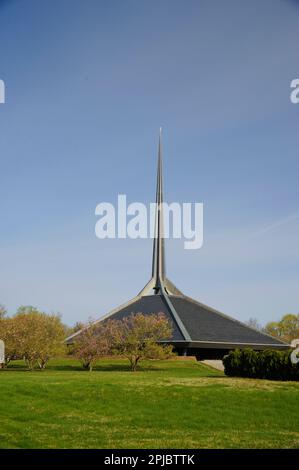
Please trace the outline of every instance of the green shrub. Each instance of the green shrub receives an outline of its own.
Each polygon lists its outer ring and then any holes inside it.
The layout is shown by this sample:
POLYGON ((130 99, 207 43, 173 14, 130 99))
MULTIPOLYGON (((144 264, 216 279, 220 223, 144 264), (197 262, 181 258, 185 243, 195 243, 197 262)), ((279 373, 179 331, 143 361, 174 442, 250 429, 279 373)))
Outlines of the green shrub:
POLYGON ((291 351, 277 351, 273 350, 255 351, 251 349, 237 350, 232 351, 223 358, 224 370, 225 374, 229 376, 248 377, 275 380, 299 380, 299 364, 292 364, 290 357, 291 351))

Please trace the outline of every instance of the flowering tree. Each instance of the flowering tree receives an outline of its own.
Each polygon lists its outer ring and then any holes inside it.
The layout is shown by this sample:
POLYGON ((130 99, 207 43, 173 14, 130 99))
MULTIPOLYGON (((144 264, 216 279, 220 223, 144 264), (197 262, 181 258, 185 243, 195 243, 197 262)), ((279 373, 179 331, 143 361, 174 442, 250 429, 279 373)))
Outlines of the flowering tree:
POLYGON ((48 315, 37 310, 32 310, 27 313, 20 312, 12 319, 15 323, 16 337, 16 348, 18 352, 25 360, 29 369, 33 369, 36 363, 42 369, 44 369, 49 359, 64 352, 64 347, 63 342, 65 331, 59 315, 48 315))
POLYGON ((55 314, 48 315, 43 313, 39 318, 38 323, 38 328, 41 340, 38 346, 37 362, 40 369, 44 369, 47 363, 51 357, 58 356, 65 353, 66 349, 64 344, 65 332, 65 328, 61 321, 60 316, 55 314))
POLYGON ((172 328, 170 323, 166 316, 162 313, 145 315, 141 313, 136 314, 132 314, 119 322, 113 346, 114 353, 125 357, 129 360, 132 371, 136 371, 138 363, 142 360, 147 359, 163 359, 171 357, 173 353, 173 346, 160 343, 171 338, 172 328))
POLYGON ((15 316, 10 318, 5 318, 0 320, 0 337, 5 341, 7 363, 11 360, 24 358, 29 369, 33 369, 37 364, 41 369, 45 368, 46 364, 51 357, 56 356, 64 352, 65 348, 63 344, 65 333, 65 329, 62 323, 59 315, 48 315, 32 307, 21 307, 15 316))
POLYGON ((118 322, 112 320, 104 322, 96 322, 91 321, 87 324, 79 335, 75 339, 72 351, 73 355, 82 362, 83 368, 88 369, 91 371, 95 362, 102 357, 111 354, 113 345, 115 341, 114 339, 117 335, 116 331, 118 327, 118 322))

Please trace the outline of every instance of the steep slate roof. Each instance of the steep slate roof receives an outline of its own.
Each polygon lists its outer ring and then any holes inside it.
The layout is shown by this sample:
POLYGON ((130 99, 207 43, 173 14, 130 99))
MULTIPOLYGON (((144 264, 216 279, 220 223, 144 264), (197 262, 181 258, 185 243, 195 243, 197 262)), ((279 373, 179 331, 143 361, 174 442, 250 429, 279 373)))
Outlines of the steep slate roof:
POLYGON ((141 297, 132 303, 119 310, 108 318, 113 319, 120 320, 132 313, 141 313, 145 315, 155 313, 164 313, 169 320, 172 324, 173 330, 173 335, 172 339, 177 340, 185 340, 178 326, 174 320, 172 315, 168 308, 164 299, 161 295, 150 295, 148 296, 141 297))
POLYGON ((109 316, 110 319, 121 319, 133 313, 141 313, 145 314, 158 313, 164 313, 171 322, 173 327, 172 342, 185 341, 211 343, 216 346, 219 343, 256 345, 285 346, 285 344, 275 338, 254 329, 218 311, 200 303, 189 297, 183 295, 179 296, 170 295, 168 297, 182 323, 190 336, 190 340, 185 338, 178 325, 163 296, 161 295, 147 295, 140 298, 109 316))
POLYGON ((252 328, 218 311, 185 296, 170 296, 170 300, 189 334, 191 338, 192 342, 205 342, 220 343, 256 345, 278 345, 285 346, 285 344, 273 337, 252 328))
MULTIPOLYGON (((198 302, 191 298, 183 295, 171 295, 167 296, 176 313, 175 317, 166 300, 164 295, 157 294, 137 297, 130 302, 114 310, 97 321, 103 321, 109 318, 110 319, 120 320, 133 313, 142 313, 146 315, 154 313, 164 313, 171 323, 173 328, 172 338, 168 341, 178 346, 183 345, 195 347, 200 347, 217 349, 218 348, 251 347, 256 349, 265 348, 275 348, 283 349, 288 348, 286 344, 273 337, 263 333, 240 322, 218 311, 198 302), (181 324, 184 326, 187 336, 181 328, 181 324), (178 323, 176 317, 180 320, 178 323)), ((80 332, 78 332, 68 338, 67 342, 71 343, 80 332)))

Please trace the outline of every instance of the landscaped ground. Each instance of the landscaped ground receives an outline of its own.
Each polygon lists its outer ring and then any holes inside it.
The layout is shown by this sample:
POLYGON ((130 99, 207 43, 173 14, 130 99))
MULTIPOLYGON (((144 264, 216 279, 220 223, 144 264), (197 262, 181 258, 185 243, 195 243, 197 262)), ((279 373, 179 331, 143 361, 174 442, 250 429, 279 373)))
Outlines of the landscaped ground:
POLYGON ((179 361, 151 362, 147 368, 135 373, 128 371, 126 360, 103 360, 93 372, 82 371, 76 362, 69 360, 51 361, 47 370, 29 372, 23 369, 18 362, 8 369, 0 371, 0 447, 5 448, 273 448, 277 447, 290 448, 299 447, 299 382, 273 382, 262 380, 226 378, 222 373, 192 361, 179 361))

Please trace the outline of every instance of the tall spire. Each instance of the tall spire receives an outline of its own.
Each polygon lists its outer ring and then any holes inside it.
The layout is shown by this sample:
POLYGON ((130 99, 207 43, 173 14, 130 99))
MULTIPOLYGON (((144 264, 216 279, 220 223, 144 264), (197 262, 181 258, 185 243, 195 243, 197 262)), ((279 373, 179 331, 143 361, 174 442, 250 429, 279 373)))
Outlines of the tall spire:
POLYGON ((163 168, 162 155, 162 128, 160 128, 159 138, 158 153, 157 181, 156 192, 155 224, 152 265, 152 276, 150 280, 143 289, 139 292, 138 296, 150 295, 154 289, 155 294, 160 294, 165 297, 167 294, 178 295, 183 295, 179 290, 170 280, 166 278, 165 265, 164 242, 164 232, 163 225, 164 221, 163 204, 163 178, 162 172, 163 168))
POLYGON ((163 196, 162 151, 162 129, 160 126, 158 153, 157 181, 156 192, 155 232, 154 235, 153 256, 152 265, 152 277, 155 281, 154 290, 158 293, 164 280, 165 276, 165 265, 164 242, 163 219, 163 196))

